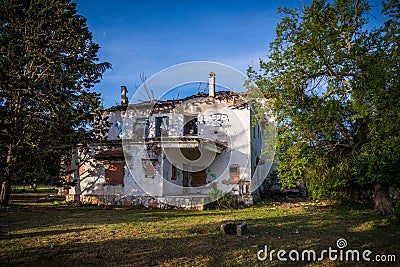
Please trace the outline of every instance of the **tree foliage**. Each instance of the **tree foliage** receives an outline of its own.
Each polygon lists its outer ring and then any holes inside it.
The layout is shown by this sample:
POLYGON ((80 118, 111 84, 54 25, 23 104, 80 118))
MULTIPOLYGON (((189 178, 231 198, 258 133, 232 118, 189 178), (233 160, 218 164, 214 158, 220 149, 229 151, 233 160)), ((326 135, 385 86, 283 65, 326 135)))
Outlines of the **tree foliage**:
MULTIPOLYGON (((249 76, 261 89, 265 97, 272 99, 271 107, 277 118, 278 128, 277 152, 279 160, 279 172, 280 182, 287 187, 294 186, 300 179, 306 181, 309 190, 315 198, 341 198, 354 199, 362 191, 372 190, 377 185, 383 193, 379 209, 384 212, 390 208, 387 199, 389 186, 398 187, 400 167, 399 157, 400 153, 399 138, 400 129, 399 52, 399 3, 394 0, 384 3, 385 23, 378 28, 373 28, 369 25, 370 9, 368 1, 358 0, 338 0, 334 1, 314 0, 310 6, 292 10, 285 8, 278 10, 284 15, 276 28, 276 38, 270 45, 270 52, 266 61, 260 60, 260 71, 249 69, 249 76)), ((374 197, 380 195, 376 190, 374 197)))
POLYGON ((2 202, 7 205, 10 183, 43 177, 57 177, 60 164, 60 156, 70 151, 72 147, 93 137, 92 133, 94 129, 92 125, 93 117, 100 105, 99 95, 91 89, 101 78, 104 71, 110 67, 110 63, 98 63, 97 53, 100 46, 92 41, 92 35, 87 26, 85 18, 77 14, 76 5, 68 0, 0 0, 0 123, 1 127, 0 138, 1 145, 0 166, 0 173, 2 180, 2 202))

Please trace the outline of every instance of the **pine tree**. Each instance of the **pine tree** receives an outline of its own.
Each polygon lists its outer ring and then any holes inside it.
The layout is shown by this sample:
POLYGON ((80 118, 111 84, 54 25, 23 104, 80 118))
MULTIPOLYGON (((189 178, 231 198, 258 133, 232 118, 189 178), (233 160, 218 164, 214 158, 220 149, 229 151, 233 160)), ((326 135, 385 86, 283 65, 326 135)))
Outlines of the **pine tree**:
POLYGON ((0 0, 0 7, 0 94, 1 156, 0 174, 2 182, 1 191, 1 204, 8 205, 11 183, 24 180, 33 175, 47 175, 55 178, 61 155, 68 153, 73 146, 92 137, 90 131, 93 118, 100 105, 99 96, 92 88, 101 78, 105 70, 112 66, 108 63, 98 63, 97 54, 100 46, 92 41, 92 35, 87 26, 85 18, 77 14, 76 5, 68 0, 0 0))

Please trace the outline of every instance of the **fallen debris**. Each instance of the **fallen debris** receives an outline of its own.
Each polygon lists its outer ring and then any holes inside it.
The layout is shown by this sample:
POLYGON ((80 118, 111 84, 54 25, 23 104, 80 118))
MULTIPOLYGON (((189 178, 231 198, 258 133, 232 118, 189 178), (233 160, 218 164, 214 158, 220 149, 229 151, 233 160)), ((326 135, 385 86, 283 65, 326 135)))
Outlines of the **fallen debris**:
POLYGON ((228 222, 224 224, 222 224, 220 228, 222 233, 225 234, 236 235, 237 233, 237 227, 235 223, 233 222, 228 222))
POLYGON ((228 222, 223 224, 222 224, 220 228, 222 233, 225 234, 241 236, 245 236, 249 233, 248 229, 247 224, 243 223, 237 224, 233 222, 228 222))
POLYGON ((241 224, 237 225, 237 235, 239 236, 243 236, 248 234, 248 229, 247 224, 241 224))

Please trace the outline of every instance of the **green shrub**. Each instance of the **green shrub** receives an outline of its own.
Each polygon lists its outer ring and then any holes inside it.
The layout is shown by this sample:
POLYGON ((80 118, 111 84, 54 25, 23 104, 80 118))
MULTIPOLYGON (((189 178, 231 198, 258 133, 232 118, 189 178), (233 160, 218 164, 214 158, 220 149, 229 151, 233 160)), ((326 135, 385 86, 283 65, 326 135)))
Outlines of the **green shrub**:
POLYGON ((211 183, 210 199, 214 202, 209 206, 212 207, 220 209, 230 209, 235 208, 235 202, 230 194, 218 189, 216 183, 211 183))

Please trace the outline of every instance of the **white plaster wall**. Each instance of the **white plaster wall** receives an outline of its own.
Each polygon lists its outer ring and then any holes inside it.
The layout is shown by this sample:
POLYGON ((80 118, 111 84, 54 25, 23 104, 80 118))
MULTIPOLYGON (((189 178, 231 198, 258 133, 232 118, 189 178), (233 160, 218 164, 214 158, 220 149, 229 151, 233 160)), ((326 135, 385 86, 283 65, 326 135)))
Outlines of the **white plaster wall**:
POLYGON ((124 194, 129 195, 134 195, 147 193, 153 196, 161 196, 163 187, 162 170, 160 170, 160 165, 156 166, 156 174, 153 178, 145 177, 144 170, 142 164, 142 159, 149 159, 149 155, 147 155, 146 150, 144 145, 138 144, 125 144, 125 149, 126 161, 129 166, 129 170, 126 175, 124 179, 124 194))
POLYGON ((116 140, 121 139, 122 135, 123 127, 123 120, 124 112, 122 112, 118 110, 115 111, 108 114, 108 120, 110 124, 110 127, 107 136, 108 140, 116 140))
POLYGON ((91 146, 88 160, 83 164, 79 161, 82 161, 84 157, 88 158, 88 155, 85 155, 76 151, 76 155, 73 166, 70 167, 77 170, 71 176, 71 180, 74 179, 81 181, 77 185, 69 190, 69 194, 82 195, 117 195, 115 194, 123 195, 123 185, 105 185, 105 168, 104 164, 100 161, 95 160, 92 156, 94 155, 94 147, 91 146), (83 166, 85 172, 79 175, 79 166, 83 166))
MULTIPOLYGON (((177 127, 173 122, 176 120, 172 119, 174 118, 173 114, 151 114, 153 115, 149 115, 149 129, 148 136, 149 138, 153 138, 156 137, 156 118, 159 117, 167 117, 168 119, 168 132, 172 130, 173 128, 177 128, 177 127), (171 120, 173 121, 172 123, 171 120)), ((168 135, 170 135, 169 132, 168 135)))
MULTIPOLYGON (((130 165, 125 167, 124 186, 104 185, 104 166, 93 171, 91 175, 82 180, 80 185, 73 189, 86 194, 97 194, 146 195, 145 191, 154 196, 160 196, 164 194, 182 194, 182 184, 183 176, 182 172, 183 164, 201 167, 206 169, 207 183, 218 181, 218 188, 225 191, 232 186, 229 182, 229 164, 238 164, 240 168, 241 179, 251 180, 251 150, 255 149, 259 141, 254 142, 251 148, 251 118, 249 109, 231 109, 223 102, 206 99, 202 102, 190 100, 178 107, 170 114, 154 114, 149 116, 149 137, 155 137, 155 118, 159 116, 169 116, 169 137, 178 137, 183 135, 184 114, 197 115, 199 124, 199 133, 198 137, 215 141, 228 143, 229 148, 224 150, 219 154, 203 149, 201 151, 204 157, 211 160, 206 166, 200 161, 196 163, 187 161, 178 153, 179 149, 171 150, 166 149, 167 158, 159 157, 156 167, 157 173, 153 178, 145 178, 141 160, 149 158, 144 145, 125 143, 126 163, 130 165), (171 181, 172 168, 171 163, 175 164, 178 168, 178 179, 171 181)), ((118 111, 109 113, 110 130, 108 134, 108 140, 120 139, 123 128, 124 112, 118 111)), ((209 194, 209 186, 191 189, 191 193, 209 194)), ((129 131, 125 125, 125 130, 129 131)))
MULTIPOLYGON (((78 154, 77 149, 74 149, 72 153, 71 164, 71 170, 75 170, 74 172, 70 174, 70 181, 75 181, 75 182, 79 181, 78 168, 78 154)), ((71 186, 71 187, 69 190, 69 194, 72 195, 80 195, 81 191, 80 182, 78 182, 75 186, 71 186)))
POLYGON ((172 137, 178 137, 183 135, 184 119, 184 115, 180 113, 176 112, 172 112, 174 113, 169 114, 169 123, 170 121, 169 130, 169 136, 172 137))
MULTIPOLYGON (((165 159, 164 162, 164 174, 163 191, 164 195, 182 195, 183 193, 182 187, 181 187, 183 183, 183 172, 178 167, 177 170, 177 176, 176 180, 171 180, 172 172, 172 164, 167 160, 169 159, 165 159)), ((175 166, 178 164, 174 164, 175 166)))
MULTIPOLYGON (((250 119, 251 121, 249 109, 232 109, 219 103, 202 105, 197 106, 193 112, 198 111, 199 131, 199 137, 202 138, 220 142, 227 142, 229 148, 224 150, 221 154, 217 154, 208 150, 200 149, 202 156, 209 160, 207 165, 202 160, 192 161, 185 159, 178 148, 164 149, 169 161, 168 168, 164 167, 164 171, 172 172, 171 163, 183 170, 183 165, 190 165, 202 169, 206 168, 207 179, 207 183, 217 181, 219 189, 226 191, 233 186, 230 184, 229 169, 230 164, 238 164, 240 167, 241 179, 251 180, 251 168, 250 119)), ((168 180, 164 186, 165 194, 181 194, 182 188, 173 185, 182 185, 183 176, 181 172, 177 180, 168 180)), ((180 114, 170 120, 170 124, 171 132, 178 133, 183 126, 183 115, 180 114), (179 121, 175 125, 173 121, 179 121)), ((204 194, 209 194, 209 186, 202 187, 191 188, 191 193, 204 194)), ((191 110, 192 106, 185 104, 187 110, 191 110)))
POLYGON ((104 165, 99 162, 95 162, 94 160, 90 160, 90 162, 84 164, 85 172, 79 176, 81 182, 80 183, 81 195, 90 195, 95 194, 100 195, 104 195, 106 192, 104 184, 105 184, 105 172, 104 165))

